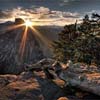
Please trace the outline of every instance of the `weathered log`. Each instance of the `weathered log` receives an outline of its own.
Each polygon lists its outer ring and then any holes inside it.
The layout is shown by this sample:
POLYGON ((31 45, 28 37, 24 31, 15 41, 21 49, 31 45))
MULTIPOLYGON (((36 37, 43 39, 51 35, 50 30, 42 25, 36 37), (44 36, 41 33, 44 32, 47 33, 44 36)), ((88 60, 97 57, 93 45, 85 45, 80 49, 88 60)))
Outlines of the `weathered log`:
POLYGON ((54 69, 52 65, 55 61, 53 59, 47 58, 45 58, 41 60, 34 64, 30 65, 26 64, 25 67, 25 71, 31 72, 30 71, 32 72, 37 71, 35 72, 43 71, 48 79, 56 79, 57 78, 57 74, 56 76, 54 69))
POLYGON ((68 68, 64 70, 60 73, 59 77, 65 81, 66 83, 71 85, 72 86, 77 87, 75 88, 80 88, 80 89, 88 92, 93 93, 100 96, 100 71, 96 66, 92 65, 93 66, 88 66, 84 64, 84 67, 83 64, 79 63, 77 64, 73 64, 73 65, 68 67, 68 68))
POLYGON ((49 58, 45 58, 33 64, 25 64, 24 67, 25 71, 31 71, 38 70, 36 71, 40 70, 43 70, 45 68, 53 68, 52 65, 54 62, 54 60, 49 58))

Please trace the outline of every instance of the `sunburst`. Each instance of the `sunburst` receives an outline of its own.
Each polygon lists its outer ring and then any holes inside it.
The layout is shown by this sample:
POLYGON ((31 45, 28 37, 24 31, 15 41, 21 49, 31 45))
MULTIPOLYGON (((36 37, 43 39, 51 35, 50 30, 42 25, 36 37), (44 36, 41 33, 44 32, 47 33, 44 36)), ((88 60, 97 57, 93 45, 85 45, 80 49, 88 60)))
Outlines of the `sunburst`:
POLYGON ((28 20, 26 20, 24 24, 26 27, 32 27, 33 26, 33 22, 32 22, 28 20))
POLYGON ((21 56, 20 59, 21 57, 21 61, 22 59, 24 54, 26 42, 27 36, 28 27, 26 26, 24 31, 22 39, 20 45, 19 52, 21 56))
POLYGON ((35 26, 35 23, 30 21, 31 20, 24 20, 24 23, 20 24, 14 25, 8 28, 8 30, 11 30, 16 29, 22 27, 24 27, 24 32, 21 34, 23 34, 22 37, 19 49, 19 53, 21 60, 23 60, 24 52, 25 52, 26 42, 28 35, 27 37, 28 33, 28 29, 31 29, 32 30, 32 34, 37 37, 41 42, 42 40, 42 44, 43 42, 46 46, 51 47, 52 42, 49 40, 43 35, 42 36, 42 32, 41 34, 34 26, 35 26))

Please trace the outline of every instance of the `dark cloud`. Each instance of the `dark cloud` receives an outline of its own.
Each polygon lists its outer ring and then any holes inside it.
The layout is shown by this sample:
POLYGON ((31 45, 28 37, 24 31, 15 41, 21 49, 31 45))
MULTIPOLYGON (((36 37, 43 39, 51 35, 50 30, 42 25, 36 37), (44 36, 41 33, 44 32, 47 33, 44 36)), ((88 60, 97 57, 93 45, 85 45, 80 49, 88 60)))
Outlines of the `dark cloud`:
POLYGON ((0 0, 0 7, 1 9, 4 8, 2 9, 7 8, 12 8, 20 6, 27 8, 28 8, 34 5, 38 7, 42 6, 47 7, 53 10, 66 11, 77 12, 75 11, 79 12, 83 12, 82 13, 93 10, 99 10, 100 8, 100 0, 0 0))

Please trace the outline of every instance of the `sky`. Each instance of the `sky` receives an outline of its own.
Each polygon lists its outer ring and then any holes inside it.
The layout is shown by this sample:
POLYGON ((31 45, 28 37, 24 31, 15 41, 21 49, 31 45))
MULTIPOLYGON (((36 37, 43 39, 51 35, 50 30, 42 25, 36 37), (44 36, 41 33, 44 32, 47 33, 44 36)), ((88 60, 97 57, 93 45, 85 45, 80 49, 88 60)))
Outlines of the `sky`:
POLYGON ((39 24, 48 25, 59 25, 63 26, 67 24, 70 24, 75 23, 76 20, 78 20, 78 22, 81 22, 82 17, 86 14, 90 14, 94 12, 100 13, 100 0, 0 0, 0 22, 6 21, 9 20, 14 20, 14 18, 18 17, 22 17, 29 18, 33 21, 35 21, 39 24))

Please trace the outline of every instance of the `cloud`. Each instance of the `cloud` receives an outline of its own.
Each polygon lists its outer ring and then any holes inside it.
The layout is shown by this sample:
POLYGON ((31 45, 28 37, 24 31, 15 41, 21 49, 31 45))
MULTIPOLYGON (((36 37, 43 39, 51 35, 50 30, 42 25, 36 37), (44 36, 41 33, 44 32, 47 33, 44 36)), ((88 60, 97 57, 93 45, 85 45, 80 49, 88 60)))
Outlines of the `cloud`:
POLYGON ((51 11, 50 10, 49 8, 41 7, 39 8, 34 9, 37 11, 35 12, 47 14, 51 11))
POLYGON ((2 15, 2 17, 0 17, 0 21, 3 21, 1 22, 8 20, 14 21, 16 17, 17 18, 18 17, 26 19, 30 19, 32 21, 36 22, 36 24, 43 25, 54 25, 63 26, 67 24, 70 24, 75 23, 76 20, 80 19, 81 15, 79 13, 75 12, 76 13, 66 12, 59 11, 53 10, 48 9, 50 8, 42 7, 31 9, 24 9, 19 7, 17 8, 12 10, 8 9, 9 10, 1 11, 0 13, 3 13, 1 14, 0 15, 2 15))
POLYGON ((78 0, 62 0, 64 3, 69 2, 76 1, 78 0))
POLYGON ((77 0, 61 0, 60 4, 58 5, 63 6, 65 6, 69 3, 76 1, 79 1, 77 0))

